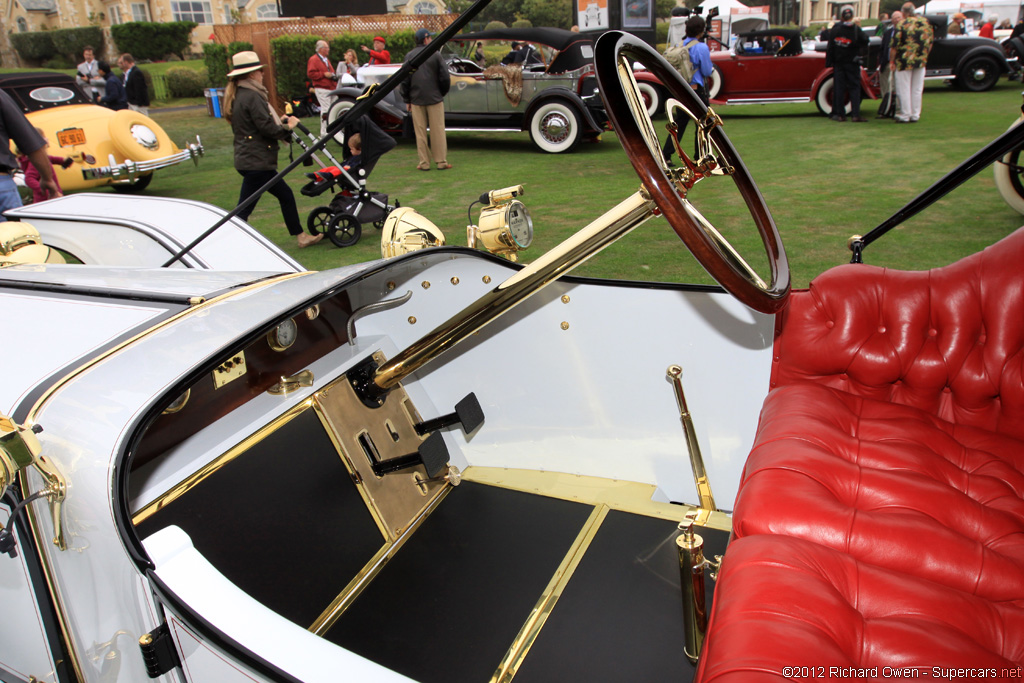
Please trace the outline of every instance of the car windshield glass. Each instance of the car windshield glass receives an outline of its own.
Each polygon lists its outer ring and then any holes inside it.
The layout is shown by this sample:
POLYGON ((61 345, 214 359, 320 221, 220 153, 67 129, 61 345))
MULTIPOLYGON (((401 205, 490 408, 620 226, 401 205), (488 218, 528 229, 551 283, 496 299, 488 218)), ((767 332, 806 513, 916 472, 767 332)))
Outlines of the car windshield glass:
POLYGON ((70 89, 54 86, 46 86, 48 87, 36 88, 29 93, 30 98, 39 102, 49 103, 64 102, 75 98, 75 93, 70 89))

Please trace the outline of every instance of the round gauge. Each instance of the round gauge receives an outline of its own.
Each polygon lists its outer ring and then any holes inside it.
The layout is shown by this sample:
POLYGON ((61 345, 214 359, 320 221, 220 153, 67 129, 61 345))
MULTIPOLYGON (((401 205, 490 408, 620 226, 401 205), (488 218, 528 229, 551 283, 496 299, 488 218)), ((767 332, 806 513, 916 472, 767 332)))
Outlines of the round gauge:
POLYGON ((518 201, 513 201, 509 204, 506 214, 506 218, 512 238, 516 246, 522 249, 529 247, 532 242, 533 236, 533 228, 532 219, 524 204, 518 201))
POLYGON ((186 404, 190 396, 190 389, 188 389, 163 410, 163 414, 171 414, 179 412, 186 404))
POLYGON ((298 330, 296 322, 292 319, 288 319, 277 325, 267 336, 267 340, 270 347, 275 351, 284 351, 294 344, 298 335, 298 330))

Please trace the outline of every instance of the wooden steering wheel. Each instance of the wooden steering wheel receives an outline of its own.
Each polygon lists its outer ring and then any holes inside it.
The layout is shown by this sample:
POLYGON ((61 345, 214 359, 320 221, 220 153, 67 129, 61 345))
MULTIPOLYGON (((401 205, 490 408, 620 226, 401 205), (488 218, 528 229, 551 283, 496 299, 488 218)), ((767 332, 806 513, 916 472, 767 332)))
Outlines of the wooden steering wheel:
POLYGON ((719 284, 744 304, 762 313, 775 313, 786 305, 790 289, 789 265, 779 233, 760 192, 724 131, 721 119, 703 103, 675 69, 651 47, 631 34, 610 30, 600 37, 595 46, 596 77, 609 117, 631 162, 651 197, 672 227, 698 261, 719 284), (702 179, 715 175, 732 177, 755 223, 767 255, 771 276, 767 284, 746 262, 718 230, 686 198, 689 188, 702 179), (689 116, 697 126, 697 159, 691 159, 675 139, 675 148, 683 164, 681 168, 670 167, 663 155, 656 131, 637 86, 631 65, 637 61, 657 76, 669 91, 669 122, 675 121, 677 114, 689 116))

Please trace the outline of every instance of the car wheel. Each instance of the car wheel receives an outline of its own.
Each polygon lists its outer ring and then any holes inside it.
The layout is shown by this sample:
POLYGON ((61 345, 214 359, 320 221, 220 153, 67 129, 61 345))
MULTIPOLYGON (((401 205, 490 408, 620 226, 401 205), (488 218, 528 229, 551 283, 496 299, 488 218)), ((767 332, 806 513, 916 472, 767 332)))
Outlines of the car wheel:
POLYGON ((544 152, 553 153, 561 153, 571 151, 576 145, 580 138, 580 118, 574 108, 557 100, 542 105, 535 110, 530 121, 529 128, 531 138, 536 146, 544 152))
POLYGON ((115 148, 123 158, 138 162, 156 160, 176 153, 178 149, 163 129, 151 119, 143 114, 130 110, 119 110, 109 120, 108 131, 115 148))
POLYGON ((361 225, 355 217, 347 213, 339 213, 330 220, 327 227, 327 235, 331 242, 337 246, 342 248, 351 246, 356 244, 361 236, 361 225))
MULTIPOLYGON (((815 100, 817 107, 822 114, 830 117, 833 113, 834 76, 829 75, 820 86, 815 100)), ((851 104, 848 100, 845 104, 843 113, 847 114, 853 109, 851 104)))
POLYGON ((713 73, 706 80, 706 89, 708 97, 711 100, 717 99, 722 90, 724 82, 722 74, 720 70, 717 66, 713 66, 713 73))
POLYGON ((993 165, 993 172, 996 185, 1001 196, 1008 205, 1019 213, 1024 214, 1024 167, 1020 166, 1023 160, 1021 157, 1023 149, 1017 149, 1010 152, 993 165))
POLYGON ((658 116, 662 106, 662 102, 663 98, 658 88, 650 83, 639 81, 637 83, 638 89, 642 96, 647 107, 648 115, 652 117, 658 116))
POLYGON ((958 72, 956 80, 957 85, 963 89, 974 92, 986 91, 994 87, 998 80, 1000 73, 998 65, 991 57, 979 56, 970 59, 958 72))
POLYGON ((307 227, 309 232, 313 234, 326 234, 329 222, 334 213, 328 206, 321 206, 312 210, 307 217, 307 227))
POLYGON ((130 181, 115 183, 112 186, 115 191, 119 193, 134 194, 144 191, 148 186, 152 180, 154 174, 150 173, 149 174, 138 176, 134 181, 130 181))
MULTIPOLYGON (((340 97, 337 101, 331 105, 328 114, 328 125, 330 126, 335 121, 340 118, 350 109, 355 105, 355 100, 348 97, 340 97)), ((345 139, 344 130, 341 130, 334 135, 334 140, 345 149, 345 139)))

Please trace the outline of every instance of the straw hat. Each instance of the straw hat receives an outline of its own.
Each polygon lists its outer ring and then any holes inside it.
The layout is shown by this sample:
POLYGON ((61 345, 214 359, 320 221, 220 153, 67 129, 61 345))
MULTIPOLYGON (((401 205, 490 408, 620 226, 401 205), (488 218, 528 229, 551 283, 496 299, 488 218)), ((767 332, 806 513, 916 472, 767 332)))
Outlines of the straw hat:
POLYGON ((258 56, 254 51, 243 51, 232 56, 232 64, 233 70, 227 74, 228 78, 246 74, 259 69, 263 68, 258 56))

